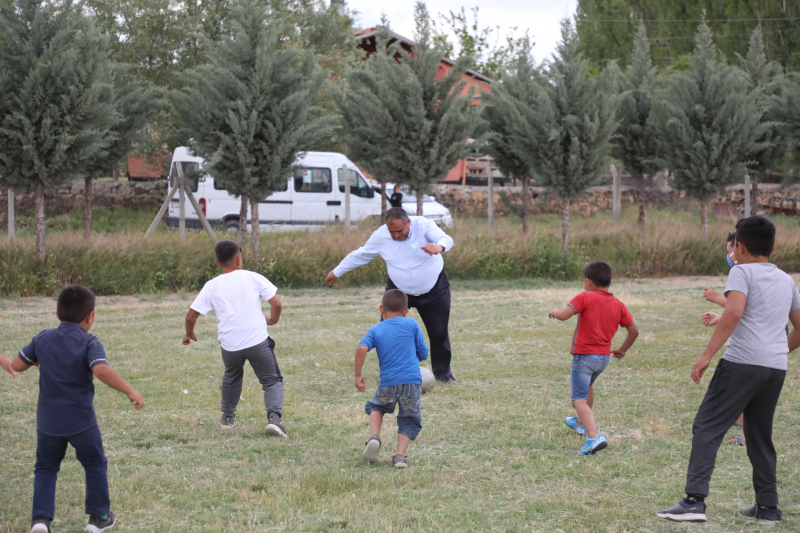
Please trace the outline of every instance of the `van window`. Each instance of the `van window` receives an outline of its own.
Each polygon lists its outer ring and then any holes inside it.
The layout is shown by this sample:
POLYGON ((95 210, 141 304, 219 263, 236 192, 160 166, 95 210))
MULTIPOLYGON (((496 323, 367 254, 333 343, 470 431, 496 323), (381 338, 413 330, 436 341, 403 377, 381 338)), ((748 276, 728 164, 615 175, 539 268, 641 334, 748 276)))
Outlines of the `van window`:
MULTIPOLYGON (((180 162, 184 176, 187 180, 192 192, 197 192, 199 182, 205 180, 205 176, 200 167, 199 163, 193 162, 185 162, 180 162)), ((169 177, 169 183, 170 187, 174 186, 178 176, 177 167, 178 162, 174 162, 169 177)))
MULTIPOLYGON (((214 179, 214 190, 227 190, 220 180, 214 179)), ((283 188, 277 188, 272 192, 284 192, 288 190, 288 180, 283 182, 283 188)))
MULTIPOLYGON (((374 197, 374 191, 367 183, 364 178, 359 175, 355 170, 348 169, 348 174, 350 182, 351 194, 364 198, 370 198, 374 197)), ((345 192, 345 182, 342 176, 342 169, 339 167, 338 172, 339 192, 345 192)))
POLYGON ((295 191, 300 192, 306 192, 329 193, 332 191, 332 175, 329 168, 307 168, 301 167, 295 172, 294 187, 295 191))

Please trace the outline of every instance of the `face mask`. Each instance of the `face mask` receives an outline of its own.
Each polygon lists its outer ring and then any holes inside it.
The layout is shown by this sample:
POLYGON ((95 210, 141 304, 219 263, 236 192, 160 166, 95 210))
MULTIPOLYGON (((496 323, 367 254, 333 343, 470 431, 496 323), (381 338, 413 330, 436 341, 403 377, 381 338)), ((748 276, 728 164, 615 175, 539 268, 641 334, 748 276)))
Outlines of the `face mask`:
POLYGON ((736 265, 735 264, 731 259, 730 254, 726 254, 726 260, 730 268, 731 266, 731 268, 736 265))

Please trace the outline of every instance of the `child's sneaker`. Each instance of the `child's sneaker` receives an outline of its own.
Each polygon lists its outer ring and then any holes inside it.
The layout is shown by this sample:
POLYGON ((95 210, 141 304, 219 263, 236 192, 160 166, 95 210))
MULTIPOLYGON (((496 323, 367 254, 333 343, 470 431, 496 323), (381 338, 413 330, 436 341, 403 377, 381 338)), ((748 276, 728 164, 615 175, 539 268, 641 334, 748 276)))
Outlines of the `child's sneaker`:
POLYGON ((266 435, 281 437, 288 437, 288 433, 286 429, 281 422, 280 417, 276 416, 269 417, 269 422, 265 430, 266 435))
POLYGON ((363 454, 363 459, 371 463, 376 462, 378 457, 378 453, 381 446, 381 442, 380 437, 376 435, 372 435, 369 440, 365 443, 366 445, 363 454))
POLYGON ((661 518, 673 521, 686 521, 703 522, 707 521, 706 514, 707 505, 703 502, 698 502, 691 504, 682 499, 678 504, 670 508, 658 512, 657 516, 661 518))
POLYGON ((31 523, 31 533, 51 533, 50 524, 50 520, 46 519, 34 519, 31 523))
POLYGON ((580 426, 577 424, 578 420, 578 417, 566 417, 565 420, 566 425, 572 429, 575 430, 578 435, 583 436, 587 434, 584 426, 580 426))
POLYGON ((607 441, 603 434, 599 434, 595 439, 591 439, 587 438, 585 442, 580 451, 580 455, 590 455, 607 447, 607 441))
POLYGON ((406 456, 402 454, 395 454, 392 459, 393 465, 396 468, 408 468, 408 461, 406 456))
POLYGON ((220 421, 220 425, 221 429, 226 430, 233 429, 235 420, 235 415, 226 415, 222 414, 220 421))
POLYGON ((782 520, 782 512, 778 509, 762 509, 756 504, 750 507, 740 509, 740 514, 747 517, 760 520, 766 524, 773 524, 782 520))
POLYGON ((91 515, 88 523, 85 530, 89 533, 100 533, 109 529, 114 526, 116 522, 114 512, 109 511, 106 520, 96 515, 91 515))

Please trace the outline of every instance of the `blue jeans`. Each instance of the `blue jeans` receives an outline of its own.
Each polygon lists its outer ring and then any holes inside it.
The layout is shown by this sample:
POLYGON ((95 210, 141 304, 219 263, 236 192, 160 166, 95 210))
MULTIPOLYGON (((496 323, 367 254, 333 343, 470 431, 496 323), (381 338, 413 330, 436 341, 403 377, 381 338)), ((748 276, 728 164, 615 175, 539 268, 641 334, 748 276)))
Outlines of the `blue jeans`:
POLYGON ((49 436, 37 430, 37 440, 36 461, 34 473, 34 489, 32 519, 45 518, 52 520, 55 514, 55 496, 57 477, 68 443, 75 448, 77 458, 84 468, 86 477, 85 514, 107 515, 110 508, 110 502, 107 477, 107 460, 105 456, 99 427, 95 425, 79 433, 68 436, 49 436))
POLYGON ((589 388, 593 385, 598 376, 603 372, 609 363, 610 359, 610 355, 573 355, 573 359, 571 375, 571 400, 588 399, 589 388))
POLYGON ((399 404, 399 413, 397 417, 398 433, 406 436, 413 441, 422 429, 421 402, 421 389, 419 384, 400 384, 402 385, 378 386, 374 395, 365 405, 365 413, 369 414, 374 411, 389 414, 394 412, 396 404, 399 404))

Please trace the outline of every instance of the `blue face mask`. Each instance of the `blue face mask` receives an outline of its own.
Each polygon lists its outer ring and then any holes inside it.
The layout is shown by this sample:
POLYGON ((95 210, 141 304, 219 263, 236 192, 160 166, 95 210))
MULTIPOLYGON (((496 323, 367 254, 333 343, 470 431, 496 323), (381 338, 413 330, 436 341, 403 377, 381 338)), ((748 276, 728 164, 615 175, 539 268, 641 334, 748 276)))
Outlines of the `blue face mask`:
POLYGON ((730 268, 731 266, 731 268, 736 265, 735 264, 731 259, 730 254, 726 254, 726 260, 730 268))

